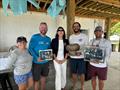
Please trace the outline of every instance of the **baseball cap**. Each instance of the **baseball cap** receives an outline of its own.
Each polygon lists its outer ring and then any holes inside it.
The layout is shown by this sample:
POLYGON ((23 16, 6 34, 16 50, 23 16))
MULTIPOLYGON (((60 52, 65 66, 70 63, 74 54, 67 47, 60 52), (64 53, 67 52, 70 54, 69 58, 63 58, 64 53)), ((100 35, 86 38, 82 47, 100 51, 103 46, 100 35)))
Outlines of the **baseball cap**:
POLYGON ((97 26, 94 31, 94 32, 98 31, 102 31, 102 26, 97 26))

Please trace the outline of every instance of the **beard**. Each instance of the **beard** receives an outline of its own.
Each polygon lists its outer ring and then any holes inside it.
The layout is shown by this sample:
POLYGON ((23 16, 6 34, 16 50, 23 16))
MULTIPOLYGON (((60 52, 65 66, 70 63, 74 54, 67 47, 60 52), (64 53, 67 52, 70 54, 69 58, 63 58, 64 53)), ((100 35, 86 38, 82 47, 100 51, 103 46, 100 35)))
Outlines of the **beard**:
POLYGON ((74 29, 74 33, 79 33, 80 31, 80 29, 74 29))
POLYGON ((40 32, 42 35, 46 35, 47 31, 40 31, 40 32))

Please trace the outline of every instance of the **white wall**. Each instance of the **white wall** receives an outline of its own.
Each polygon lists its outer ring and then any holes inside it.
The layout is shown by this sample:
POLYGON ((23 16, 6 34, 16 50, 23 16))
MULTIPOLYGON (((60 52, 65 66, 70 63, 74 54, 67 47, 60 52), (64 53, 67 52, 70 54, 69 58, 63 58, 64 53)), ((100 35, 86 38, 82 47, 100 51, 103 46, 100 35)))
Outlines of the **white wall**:
POLYGON ((39 28, 38 30, 40 22, 47 22, 48 26, 48 30, 49 29, 47 34, 53 38, 56 32, 56 28, 57 24, 56 23, 56 19, 53 19, 49 16, 44 13, 30 12, 27 13, 19 16, 14 16, 9 10, 9 16, 4 16, 3 12, 4 11, 0 10, 0 51, 7 51, 10 46, 15 44, 16 42, 16 38, 19 36, 23 36, 27 37, 27 38, 29 42, 29 38, 30 39, 32 34, 37 33, 39 32, 39 28))
MULTIPOLYGON (((16 38, 19 36, 23 36, 27 37, 28 43, 31 37, 34 33, 39 33, 39 28, 38 30, 40 22, 47 22, 48 26, 48 31, 47 35, 49 35, 52 39, 55 36, 56 30, 59 26, 65 27, 64 28, 66 32, 67 27, 66 22, 66 17, 60 16, 59 16, 55 19, 52 18, 48 15, 44 13, 33 12, 29 12, 25 14, 18 16, 14 16, 12 12, 9 9, 8 13, 9 11, 9 16, 5 16, 3 13, 2 9, 0 9, 0 51, 7 51, 9 48, 11 46, 15 44, 16 44, 16 38)), ((81 23, 82 29, 86 29, 89 30, 89 37, 90 39, 93 38, 93 33, 95 24, 94 19, 82 18, 76 17, 75 21, 77 21, 81 23)), ((99 22, 103 24, 104 23, 103 20, 99 20, 99 22)))
POLYGON ((100 19, 84 18, 77 17, 76 16, 75 21, 80 22, 81 26, 81 29, 89 30, 88 31, 89 40, 94 38, 94 30, 96 26, 100 25, 104 27, 104 20, 100 19))

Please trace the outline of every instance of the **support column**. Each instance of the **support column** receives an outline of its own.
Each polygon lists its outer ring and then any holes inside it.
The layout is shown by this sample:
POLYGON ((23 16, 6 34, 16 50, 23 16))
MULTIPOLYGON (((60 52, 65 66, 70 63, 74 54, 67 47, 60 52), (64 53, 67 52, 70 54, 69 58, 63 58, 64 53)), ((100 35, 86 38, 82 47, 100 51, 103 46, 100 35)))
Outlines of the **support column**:
POLYGON ((111 18, 106 18, 105 21, 105 26, 106 38, 108 39, 109 38, 109 34, 111 22, 111 18))
POLYGON ((119 37, 119 41, 118 52, 120 52, 120 35, 119 37))
POLYGON ((75 20, 75 0, 68 0, 67 3, 67 37, 68 37, 73 33, 72 26, 75 20))

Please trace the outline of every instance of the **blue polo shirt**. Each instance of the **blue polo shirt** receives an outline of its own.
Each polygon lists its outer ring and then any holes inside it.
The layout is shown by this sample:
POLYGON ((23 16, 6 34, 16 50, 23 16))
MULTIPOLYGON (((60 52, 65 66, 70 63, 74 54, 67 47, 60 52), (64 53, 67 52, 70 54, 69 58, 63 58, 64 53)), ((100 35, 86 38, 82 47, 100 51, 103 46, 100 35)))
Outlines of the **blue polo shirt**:
POLYGON ((48 60, 44 60, 41 62, 39 62, 37 61, 39 57, 39 50, 43 50, 50 49, 51 39, 47 36, 43 36, 38 33, 39 34, 34 34, 31 38, 29 45, 29 49, 28 47, 29 51, 33 57, 33 62, 37 64, 43 64, 48 62, 48 60))

